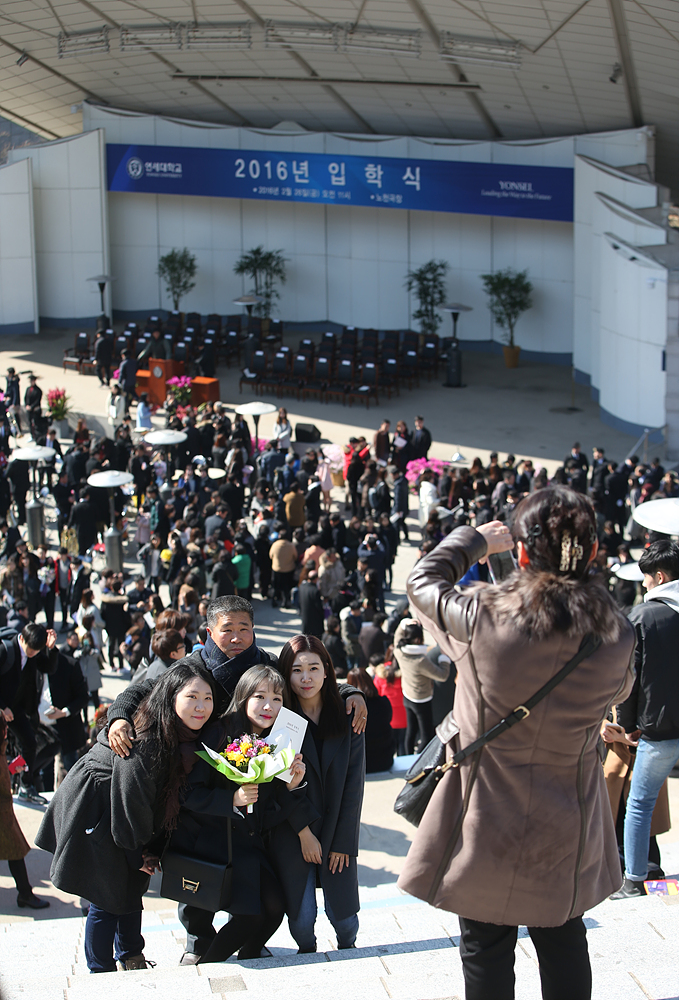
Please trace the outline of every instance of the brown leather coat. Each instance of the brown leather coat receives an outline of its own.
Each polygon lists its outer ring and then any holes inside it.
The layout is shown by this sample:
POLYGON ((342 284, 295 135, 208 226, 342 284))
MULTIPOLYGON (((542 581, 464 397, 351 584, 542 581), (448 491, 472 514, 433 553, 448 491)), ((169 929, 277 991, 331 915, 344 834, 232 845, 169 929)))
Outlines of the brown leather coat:
POLYGON ((633 630, 598 582, 581 583, 529 570, 516 574, 499 586, 456 590, 454 584, 486 551, 485 539, 471 527, 454 530, 436 549, 417 564, 407 583, 410 606, 458 667, 454 715, 461 732, 447 749, 449 754, 471 742, 538 691, 577 651, 583 634, 595 629, 604 642, 594 655, 585 660, 520 723, 445 775, 434 793, 408 855, 398 886, 433 905, 479 921, 508 925, 557 926, 593 907, 622 884, 621 870, 601 762, 596 749, 600 725, 611 705, 619 701, 632 687, 633 630), (550 630, 547 593, 566 604, 574 620, 569 632, 550 630))

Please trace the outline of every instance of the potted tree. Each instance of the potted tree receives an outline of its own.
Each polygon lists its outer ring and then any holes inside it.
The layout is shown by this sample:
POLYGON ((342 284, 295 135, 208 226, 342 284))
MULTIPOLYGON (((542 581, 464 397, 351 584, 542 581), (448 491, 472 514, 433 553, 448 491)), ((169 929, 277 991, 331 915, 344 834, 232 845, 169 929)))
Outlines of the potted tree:
POLYGON ((517 368, 521 348, 514 343, 514 329, 520 315, 532 306, 531 294, 534 288, 528 278, 528 270, 518 272, 510 267, 491 274, 481 275, 484 289, 489 298, 489 309, 494 320, 504 332, 506 342, 503 348, 506 367, 517 368))
POLYGON ((413 290, 419 302, 419 307, 413 314, 413 319, 420 321, 421 331, 426 336, 436 335, 438 328, 442 321, 442 316, 435 310, 445 302, 446 292, 444 279, 449 267, 448 262, 431 260, 420 267, 407 273, 406 280, 406 287, 409 292, 413 290))
POLYGON ((277 282, 283 284, 287 281, 286 262, 282 250, 265 251, 264 247, 260 245, 240 256, 234 267, 234 274, 249 276, 254 284, 251 293, 261 298, 261 302, 256 306, 257 315, 267 319, 271 318, 275 300, 280 299, 280 294, 276 286, 277 282))
POLYGON ((194 279, 197 269, 196 258, 186 247, 181 250, 173 249, 159 259, 157 273, 165 283, 168 296, 172 299, 174 311, 178 311, 181 298, 194 288, 196 283, 194 279))

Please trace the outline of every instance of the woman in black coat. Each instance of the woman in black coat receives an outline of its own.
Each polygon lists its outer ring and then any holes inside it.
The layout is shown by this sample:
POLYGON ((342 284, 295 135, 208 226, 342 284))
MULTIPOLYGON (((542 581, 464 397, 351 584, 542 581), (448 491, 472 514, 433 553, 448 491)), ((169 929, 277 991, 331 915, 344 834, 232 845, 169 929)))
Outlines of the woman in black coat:
POLYGON ((302 953, 317 951, 314 928, 317 912, 315 891, 318 878, 323 889, 326 913, 336 932, 339 949, 353 948, 358 929, 358 892, 357 859, 361 809, 365 777, 365 739, 352 731, 339 695, 332 661, 321 640, 313 636, 298 635, 284 645, 277 664, 284 677, 294 710, 303 715, 308 723, 302 749, 306 766, 307 798, 320 817, 297 834, 289 822, 275 828, 272 837, 272 848, 285 894, 290 930, 302 953))
MULTIPOLYGON (((291 768, 295 776, 288 786, 279 779, 260 785, 241 785, 230 781, 201 759, 194 767, 170 846, 172 850, 218 864, 228 863, 228 841, 225 835, 225 821, 232 825, 233 872, 230 898, 225 903, 233 919, 216 934, 211 924, 215 913, 182 904, 179 916, 187 931, 187 951, 181 964, 224 961, 237 951, 239 959, 259 958, 264 945, 281 923, 285 910, 283 893, 268 855, 268 831, 287 819, 294 829, 301 829, 318 815, 308 805, 302 789, 291 795, 303 779, 305 769, 299 754, 291 768), (252 814, 246 811, 252 803, 252 814)), ((262 664, 249 668, 238 681, 227 715, 212 726, 205 736, 205 743, 218 751, 245 734, 253 734, 265 739, 284 701, 284 680, 275 668, 262 664)))
POLYGON ((161 678, 135 714, 135 741, 128 757, 118 757, 109 746, 105 732, 101 732, 94 747, 72 767, 50 803, 36 837, 36 845, 53 854, 50 876, 53 884, 64 891, 91 900, 85 934, 85 950, 89 972, 116 972, 116 959, 123 970, 146 968, 141 931, 142 900, 168 832, 176 824, 182 789, 195 762, 202 728, 212 713, 214 702, 213 676, 201 666, 183 663, 161 678), (156 839, 156 850, 144 848, 156 839))

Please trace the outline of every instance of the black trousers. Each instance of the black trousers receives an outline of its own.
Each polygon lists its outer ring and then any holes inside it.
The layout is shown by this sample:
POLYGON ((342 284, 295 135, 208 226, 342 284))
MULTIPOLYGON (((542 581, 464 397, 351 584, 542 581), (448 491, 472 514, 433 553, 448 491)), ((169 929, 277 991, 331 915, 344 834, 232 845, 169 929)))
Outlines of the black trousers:
POLYGON ((415 746, 419 739, 419 748, 421 752, 435 735, 435 729, 433 719, 432 701, 421 703, 415 703, 410 701, 404 696, 403 700, 406 711, 407 727, 405 741, 405 753, 409 755, 414 752, 415 746))
MULTIPOLYGON (((463 966, 466 1000, 514 1000, 514 957, 518 927, 492 924, 459 917, 461 931, 460 950, 463 966)), ((557 927, 527 928, 538 955, 543 1000, 590 1000, 592 981, 585 928, 582 917, 576 917, 557 927)))
POLYGON ((276 878, 266 868, 260 868, 260 915, 239 916, 234 910, 231 920, 220 929, 207 951, 202 958, 202 963, 223 962, 236 952, 241 960, 259 958, 262 949, 280 925, 285 914, 285 902, 282 889, 276 878))

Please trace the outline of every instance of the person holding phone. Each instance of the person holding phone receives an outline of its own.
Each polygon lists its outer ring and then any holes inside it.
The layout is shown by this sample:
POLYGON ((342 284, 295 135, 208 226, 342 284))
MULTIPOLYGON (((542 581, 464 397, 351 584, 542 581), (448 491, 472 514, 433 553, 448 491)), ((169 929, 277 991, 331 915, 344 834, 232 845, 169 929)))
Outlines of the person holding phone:
POLYGON ((297 635, 283 646, 277 666, 285 678, 287 692, 294 710, 306 718, 307 724, 302 750, 306 764, 307 798, 319 817, 297 832, 288 821, 275 828, 272 838, 272 849, 285 895, 290 931, 301 953, 315 952, 317 947, 314 930, 317 913, 316 896, 317 878, 323 890, 326 913, 336 932, 339 949, 354 948, 358 929, 358 879, 356 862, 365 774, 365 737, 353 731, 338 690, 333 663, 323 643, 315 636, 297 635))
POLYGON ((422 626, 416 619, 406 618, 400 622, 394 635, 393 658, 401 673, 401 682, 406 719, 405 751, 407 755, 414 753, 416 744, 421 752, 435 735, 433 712, 434 681, 447 681, 450 671, 450 662, 433 662, 428 656, 422 626))
POLYGON ((611 705, 623 702, 633 685, 634 632, 592 566, 598 551, 595 511, 589 498, 566 487, 556 485, 533 493, 518 503, 511 529, 497 520, 476 528, 458 527, 412 569, 407 585, 408 599, 425 627, 458 667, 455 707, 438 728, 446 742, 447 761, 509 717, 518 722, 444 772, 426 808, 399 879, 399 887, 437 907, 459 914, 466 1000, 509 1000, 514 997, 514 957, 518 925, 525 925, 537 951, 543 997, 589 1000, 592 980, 583 914, 621 886, 622 875, 608 797, 597 747, 600 726, 611 705), (472 564, 516 545, 519 569, 498 585, 456 586, 472 564), (555 684, 538 703, 533 700, 552 680, 555 684))

